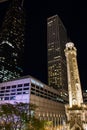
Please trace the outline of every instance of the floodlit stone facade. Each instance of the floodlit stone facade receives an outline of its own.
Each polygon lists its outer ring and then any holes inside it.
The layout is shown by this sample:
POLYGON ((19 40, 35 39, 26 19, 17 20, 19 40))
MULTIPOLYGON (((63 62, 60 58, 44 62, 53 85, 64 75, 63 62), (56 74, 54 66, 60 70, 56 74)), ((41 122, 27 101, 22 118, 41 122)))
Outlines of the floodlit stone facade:
POLYGON ((87 130, 87 105, 83 103, 83 99, 82 94, 81 85, 79 75, 77 61, 76 54, 77 56, 76 49, 77 48, 75 48, 73 43, 69 42, 71 43, 68 43, 66 44, 65 53, 67 64, 67 68, 68 80, 68 84, 69 100, 69 105, 67 105, 65 106, 67 118, 67 124, 66 129, 69 130, 87 130))

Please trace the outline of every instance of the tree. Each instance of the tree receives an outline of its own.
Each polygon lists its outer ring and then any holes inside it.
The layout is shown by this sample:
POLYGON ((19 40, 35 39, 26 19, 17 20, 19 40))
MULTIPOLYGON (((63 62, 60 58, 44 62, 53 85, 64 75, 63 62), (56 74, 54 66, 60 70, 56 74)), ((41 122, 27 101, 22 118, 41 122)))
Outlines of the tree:
POLYGON ((29 104, 25 103, 19 103, 11 104, 7 103, 5 104, 1 104, 0 107, 0 126, 1 130, 5 129, 6 130, 14 130, 19 129, 20 130, 25 126, 23 125, 27 122, 29 122, 29 104))
POLYGON ((34 112, 37 106, 33 104, 23 103, 19 103, 11 104, 7 103, 5 104, 1 104, 0 107, 0 130, 19 130, 17 129, 22 130, 44 130, 44 121, 41 121, 35 117, 34 112), (33 113, 30 112, 34 111, 33 112, 33 113))
POLYGON ((44 123, 46 122, 38 119, 39 118, 33 117, 31 121, 29 123, 28 128, 30 128, 26 130, 45 130, 44 127, 44 123))
POLYGON ((7 130, 11 130, 14 124, 12 123, 15 123, 15 119, 16 117, 15 113, 16 111, 15 106, 14 106, 11 104, 1 104, 0 107, 0 128, 3 130, 3 129, 7 130))

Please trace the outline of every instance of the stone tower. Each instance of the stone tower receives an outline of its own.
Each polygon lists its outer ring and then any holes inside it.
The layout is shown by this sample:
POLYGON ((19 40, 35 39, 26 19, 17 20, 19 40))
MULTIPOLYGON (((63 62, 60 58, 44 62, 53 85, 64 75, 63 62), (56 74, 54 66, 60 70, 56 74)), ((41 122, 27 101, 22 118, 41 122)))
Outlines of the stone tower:
POLYGON ((76 48, 75 48, 73 43, 70 42, 66 44, 65 53, 67 65, 67 70, 68 80, 68 84, 69 100, 69 105, 67 105, 65 106, 66 110, 67 120, 67 130, 86 130, 87 128, 86 129, 87 125, 87 104, 86 106, 83 102, 82 92, 81 89, 81 85, 80 81, 78 68, 76 54, 77 56, 76 48))

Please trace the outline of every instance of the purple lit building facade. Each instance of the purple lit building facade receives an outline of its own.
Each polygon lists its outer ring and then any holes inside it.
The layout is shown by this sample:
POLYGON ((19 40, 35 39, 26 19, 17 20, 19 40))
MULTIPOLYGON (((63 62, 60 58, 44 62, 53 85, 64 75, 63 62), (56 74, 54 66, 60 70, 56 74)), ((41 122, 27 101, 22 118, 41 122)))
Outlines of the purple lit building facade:
POLYGON ((66 102, 65 100, 61 98, 59 94, 55 89, 51 88, 45 84, 38 80, 30 76, 25 76, 11 81, 7 81, 2 83, 0 83, 0 104, 5 103, 10 103, 15 104, 13 103, 17 102, 32 103, 37 105, 35 106, 38 106, 36 110, 36 116, 41 119, 44 120, 51 120, 55 121, 56 119, 56 126, 58 123, 59 119, 61 120, 65 120, 65 110, 64 105, 66 102))

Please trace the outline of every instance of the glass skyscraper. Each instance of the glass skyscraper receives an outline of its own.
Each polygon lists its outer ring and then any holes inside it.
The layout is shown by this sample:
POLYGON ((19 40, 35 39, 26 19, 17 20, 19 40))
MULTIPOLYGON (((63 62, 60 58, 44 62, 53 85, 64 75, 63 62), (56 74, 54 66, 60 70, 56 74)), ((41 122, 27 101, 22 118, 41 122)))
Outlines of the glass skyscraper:
POLYGON ((54 15, 54 16, 48 18, 47 21, 47 41, 48 49, 47 47, 48 53, 47 52, 48 56, 48 82, 49 86, 50 86, 56 89, 67 90, 67 74, 66 65, 66 61, 64 53, 65 45, 67 41, 67 33, 65 28, 63 24, 58 15, 54 15))
POLYGON ((22 0, 12 0, 11 2, 10 0, 10 5, 3 21, 2 28, 1 26, 0 39, 0 82, 6 81, 10 79, 12 79, 16 77, 20 77, 22 75, 23 71, 23 63, 24 47, 24 33, 25 19, 24 10, 22 6, 22 0))

